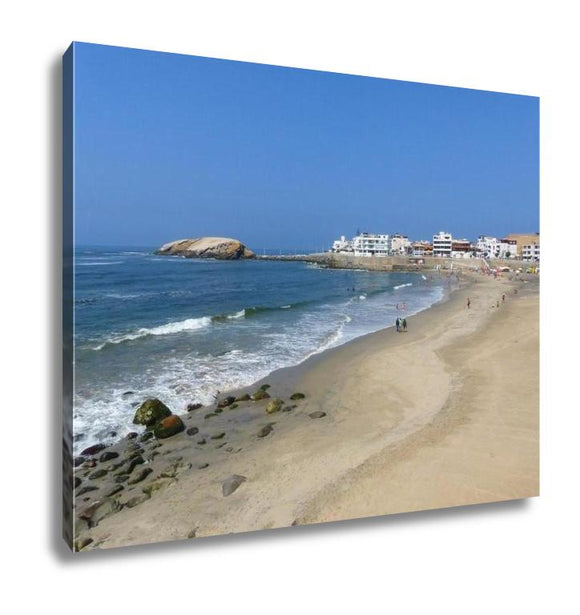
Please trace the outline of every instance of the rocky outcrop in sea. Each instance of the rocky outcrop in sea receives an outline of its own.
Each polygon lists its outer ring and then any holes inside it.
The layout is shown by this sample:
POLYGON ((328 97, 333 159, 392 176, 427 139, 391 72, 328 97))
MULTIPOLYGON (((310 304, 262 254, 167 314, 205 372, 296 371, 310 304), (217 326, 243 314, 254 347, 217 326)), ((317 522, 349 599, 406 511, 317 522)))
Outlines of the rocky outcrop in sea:
POLYGON ((227 260, 248 259, 255 258, 255 254, 241 242, 235 239, 218 237, 204 237, 200 238, 178 240, 162 245, 155 253, 159 255, 171 255, 180 256, 188 258, 211 258, 223 260, 227 260))

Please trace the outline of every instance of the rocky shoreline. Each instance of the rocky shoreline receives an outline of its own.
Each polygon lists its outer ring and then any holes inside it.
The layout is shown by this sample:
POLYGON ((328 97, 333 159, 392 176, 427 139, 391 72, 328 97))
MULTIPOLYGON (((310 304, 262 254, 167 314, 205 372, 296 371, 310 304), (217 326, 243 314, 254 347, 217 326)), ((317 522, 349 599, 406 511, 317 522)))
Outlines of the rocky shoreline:
MULTIPOLYGON (((175 415, 160 399, 146 399, 135 412, 133 424, 145 426, 144 433, 131 432, 121 440, 111 445, 96 443, 84 449, 73 461, 75 498, 74 547, 76 551, 98 548, 102 541, 93 540, 92 531, 102 520, 123 510, 136 507, 176 484, 184 476, 203 471, 225 455, 236 455, 248 443, 248 434, 252 440, 272 437, 277 422, 298 409, 306 396, 300 392, 293 393, 287 399, 271 396, 269 384, 263 384, 252 393, 244 393, 238 396, 229 395, 218 398, 210 407, 196 403, 189 404, 187 414, 175 415), (241 430, 239 423, 233 428, 229 419, 233 413, 244 415, 241 430)), ((238 474, 226 474, 216 488, 216 495, 220 489, 222 497, 228 497, 244 484, 248 477, 238 474)), ((309 419, 323 419, 327 414, 319 411, 306 414, 309 419)), ((188 533, 188 538, 195 538, 195 528, 188 533)))
MULTIPOLYGON (((530 354, 538 349, 533 339, 538 286, 537 276, 499 278, 466 272, 462 284, 443 301, 409 319, 409 332, 400 336, 390 326, 314 356, 299 365, 275 371, 249 388, 219 393, 212 405, 190 404, 184 414, 174 414, 159 400, 140 400, 133 420, 141 427, 110 446, 100 443, 86 448, 75 460, 74 549, 80 551, 210 536, 418 509, 411 499, 418 497, 407 477, 384 482, 372 467, 377 454, 388 464, 396 463, 404 447, 423 452, 435 438, 445 438, 455 423, 447 422, 445 410, 463 376, 461 369, 474 344, 485 343, 501 350, 493 368, 508 378, 524 378, 528 364, 518 354, 523 334, 531 336, 530 354), (500 323, 509 322, 508 332, 488 334, 490 323, 500 323), (389 494, 408 482, 411 493, 391 498, 389 494), (422 445, 423 428, 436 431, 422 445), (516 353, 507 363, 501 358, 516 353)), ((493 484, 494 498, 482 498, 478 487, 470 491, 459 481, 466 453, 460 448, 447 451, 457 465, 458 484, 451 490, 442 488, 433 495, 428 486, 436 480, 429 475, 420 493, 431 494, 420 507, 446 506, 534 495, 537 479, 534 439, 538 432, 532 428, 529 445, 516 469, 526 475, 526 487, 505 480, 505 464, 513 463, 511 443, 495 452, 502 469, 499 484, 493 484)), ((476 399, 468 394, 472 381, 467 378, 456 425, 465 425, 464 416, 476 399)), ((532 399, 522 401, 522 425, 534 421, 534 380, 529 383, 532 399)), ((485 427, 473 437, 482 442, 492 433, 489 446, 497 446, 497 434, 485 427)), ((478 458, 472 473, 486 483, 497 475, 487 475, 478 458)), ((427 462, 416 471, 427 476, 434 464, 427 462)), ((497 392, 492 381, 489 394, 506 395, 507 385, 497 392)), ((512 429, 515 443, 522 435, 520 423, 512 429)))

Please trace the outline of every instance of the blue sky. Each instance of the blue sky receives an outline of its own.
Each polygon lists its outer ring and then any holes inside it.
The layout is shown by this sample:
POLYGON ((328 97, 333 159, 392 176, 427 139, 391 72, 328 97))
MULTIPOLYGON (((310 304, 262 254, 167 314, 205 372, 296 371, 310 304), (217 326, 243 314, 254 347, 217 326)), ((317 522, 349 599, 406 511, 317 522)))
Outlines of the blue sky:
POLYGON ((320 249, 342 234, 351 236, 359 229, 371 232, 404 233, 415 239, 430 238, 435 231, 446 230, 461 238, 539 231, 539 98, 531 97, 103 46, 75 42, 75 231, 77 244, 154 246, 179 238, 213 235, 236 237, 252 248, 320 249))

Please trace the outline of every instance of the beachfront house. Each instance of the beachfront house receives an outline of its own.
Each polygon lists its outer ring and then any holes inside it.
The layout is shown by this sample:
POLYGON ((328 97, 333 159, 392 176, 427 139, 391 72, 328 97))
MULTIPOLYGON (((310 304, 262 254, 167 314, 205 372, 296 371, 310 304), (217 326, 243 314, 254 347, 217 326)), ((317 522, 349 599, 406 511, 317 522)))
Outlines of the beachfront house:
POLYGON ((452 249, 452 243, 453 239, 451 233, 441 231, 433 236, 433 256, 438 257, 451 257, 452 249))
POLYGON ((517 257, 518 249, 516 240, 507 238, 501 239, 494 237, 480 235, 476 243, 476 251, 480 257, 492 259, 500 259, 515 258, 517 257))
POLYGON ((522 260, 526 261, 530 261, 539 262, 540 260, 540 243, 535 243, 525 244, 522 247, 522 260))
POLYGON ((392 255, 406 255, 412 253, 412 243, 407 236, 397 233, 391 236, 389 252, 392 255))
POLYGON ((388 256, 390 249, 390 238, 388 234, 374 234, 363 232, 356 236, 353 241, 354 255, 363 257, 380 256, 388 256))
POLYGON ((427 241, 417 241, 412 243, 412 255, 415 257, 432 256, 433 251, 433 247, 431 243, 427 241))
POLYGON ((334 241, 330 252, 339 253, 353 253, 353 240, 347 240, 345 236, 341 236, 340 239, 334 241))
POLYGON ((452 247, 451 254, 452 258, 472 258, 474 248, 469 240, 465 239, 452 239, 452 247))
POLYGON ((523 250, 524 246, 529 246, 532 244, 537 244, 539 247, 540 241, 540 237, 539 233, 527 234, 513 233, 506 236, 503 241, 509 241, 513 242, 518 256, 523 259, 523 250))

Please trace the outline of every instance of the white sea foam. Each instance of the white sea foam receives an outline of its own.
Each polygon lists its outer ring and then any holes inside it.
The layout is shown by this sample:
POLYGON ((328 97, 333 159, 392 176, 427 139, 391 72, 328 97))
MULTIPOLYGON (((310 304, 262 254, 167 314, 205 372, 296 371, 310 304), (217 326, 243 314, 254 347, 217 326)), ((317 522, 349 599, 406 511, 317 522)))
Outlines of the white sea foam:
POLYGON ((101 261, 80 262, 76 261, 75 266, 107 266, 121 264, 125 261, 107 261, 99 262, 101 261))
POLYGON ((394 290, 397 290, 405 287, 409 287, 413 285, 412 283, 405 283, 400 285, 394 286, 394 290))
POLYGON ((243 309, 233 314, 227 316, 228 319, 236 319, 243 318, 245 315, 245 309, 243 309))
MULTIPOLYGON (((223 353, 217 356, 184 338, 181 347, 179 340, 167 339, 169 350, 163 355, 144 355, 130 375, 120 373, 109 386, 100 386, 92 382, 76 392, 74 433, 84 433, 85 437, 74 445, 79 450, 95 442, 113 440, 112 431, 120 438, 135 427, 131 423, 135 408, 130 405, 152 396, 161 399, 176 413, 183 412, 190 402, 212 403, 216 392, 249 385, 265 377, 275 369, 297 364, 314 355, 376 330, 392 325, 396 314, 394 304, 386 303, 387 294, 369 294, 366 301, 360 301, 355 293, 340 303, 331 302, 318 305, 306 311, 297 310, 293 327, 272 327, 270 319, 243 318, 244 310, 220 317, 226 321, 231 317, 232 334, 243 336, 230 338, 232 343, 222 346, 223 353), (130 397, 122 395, 127 390, 135 391, 130 397), (256 342, 249 345, 248 338, 256 342)), ((116 344, 147 336, 160 336, 198 330, 211 326, 211 317, 189 319, 112 336, 108 343, 116 344)), ((430 290, 423 285, 405 292, 400 299, 408 300, 407 318, 441 298, 442 292, 437 286, 430 290)), ((149 340, 154 345, 165 344, 162 337, 149 340)))
POLYGON ((121 335, 111 337, 101 344, 95 347, 94 350, 100 350, 106 346, 112 344, 119 344, 127 341, 131 341, 148 336, 155 336, 182 333, 181 332, 198 330, 210 325, 211 321, 211 317, 201 317, 188 319, 181 321, 173 322, 151 328, 141 328, 133 332, 121 335))

